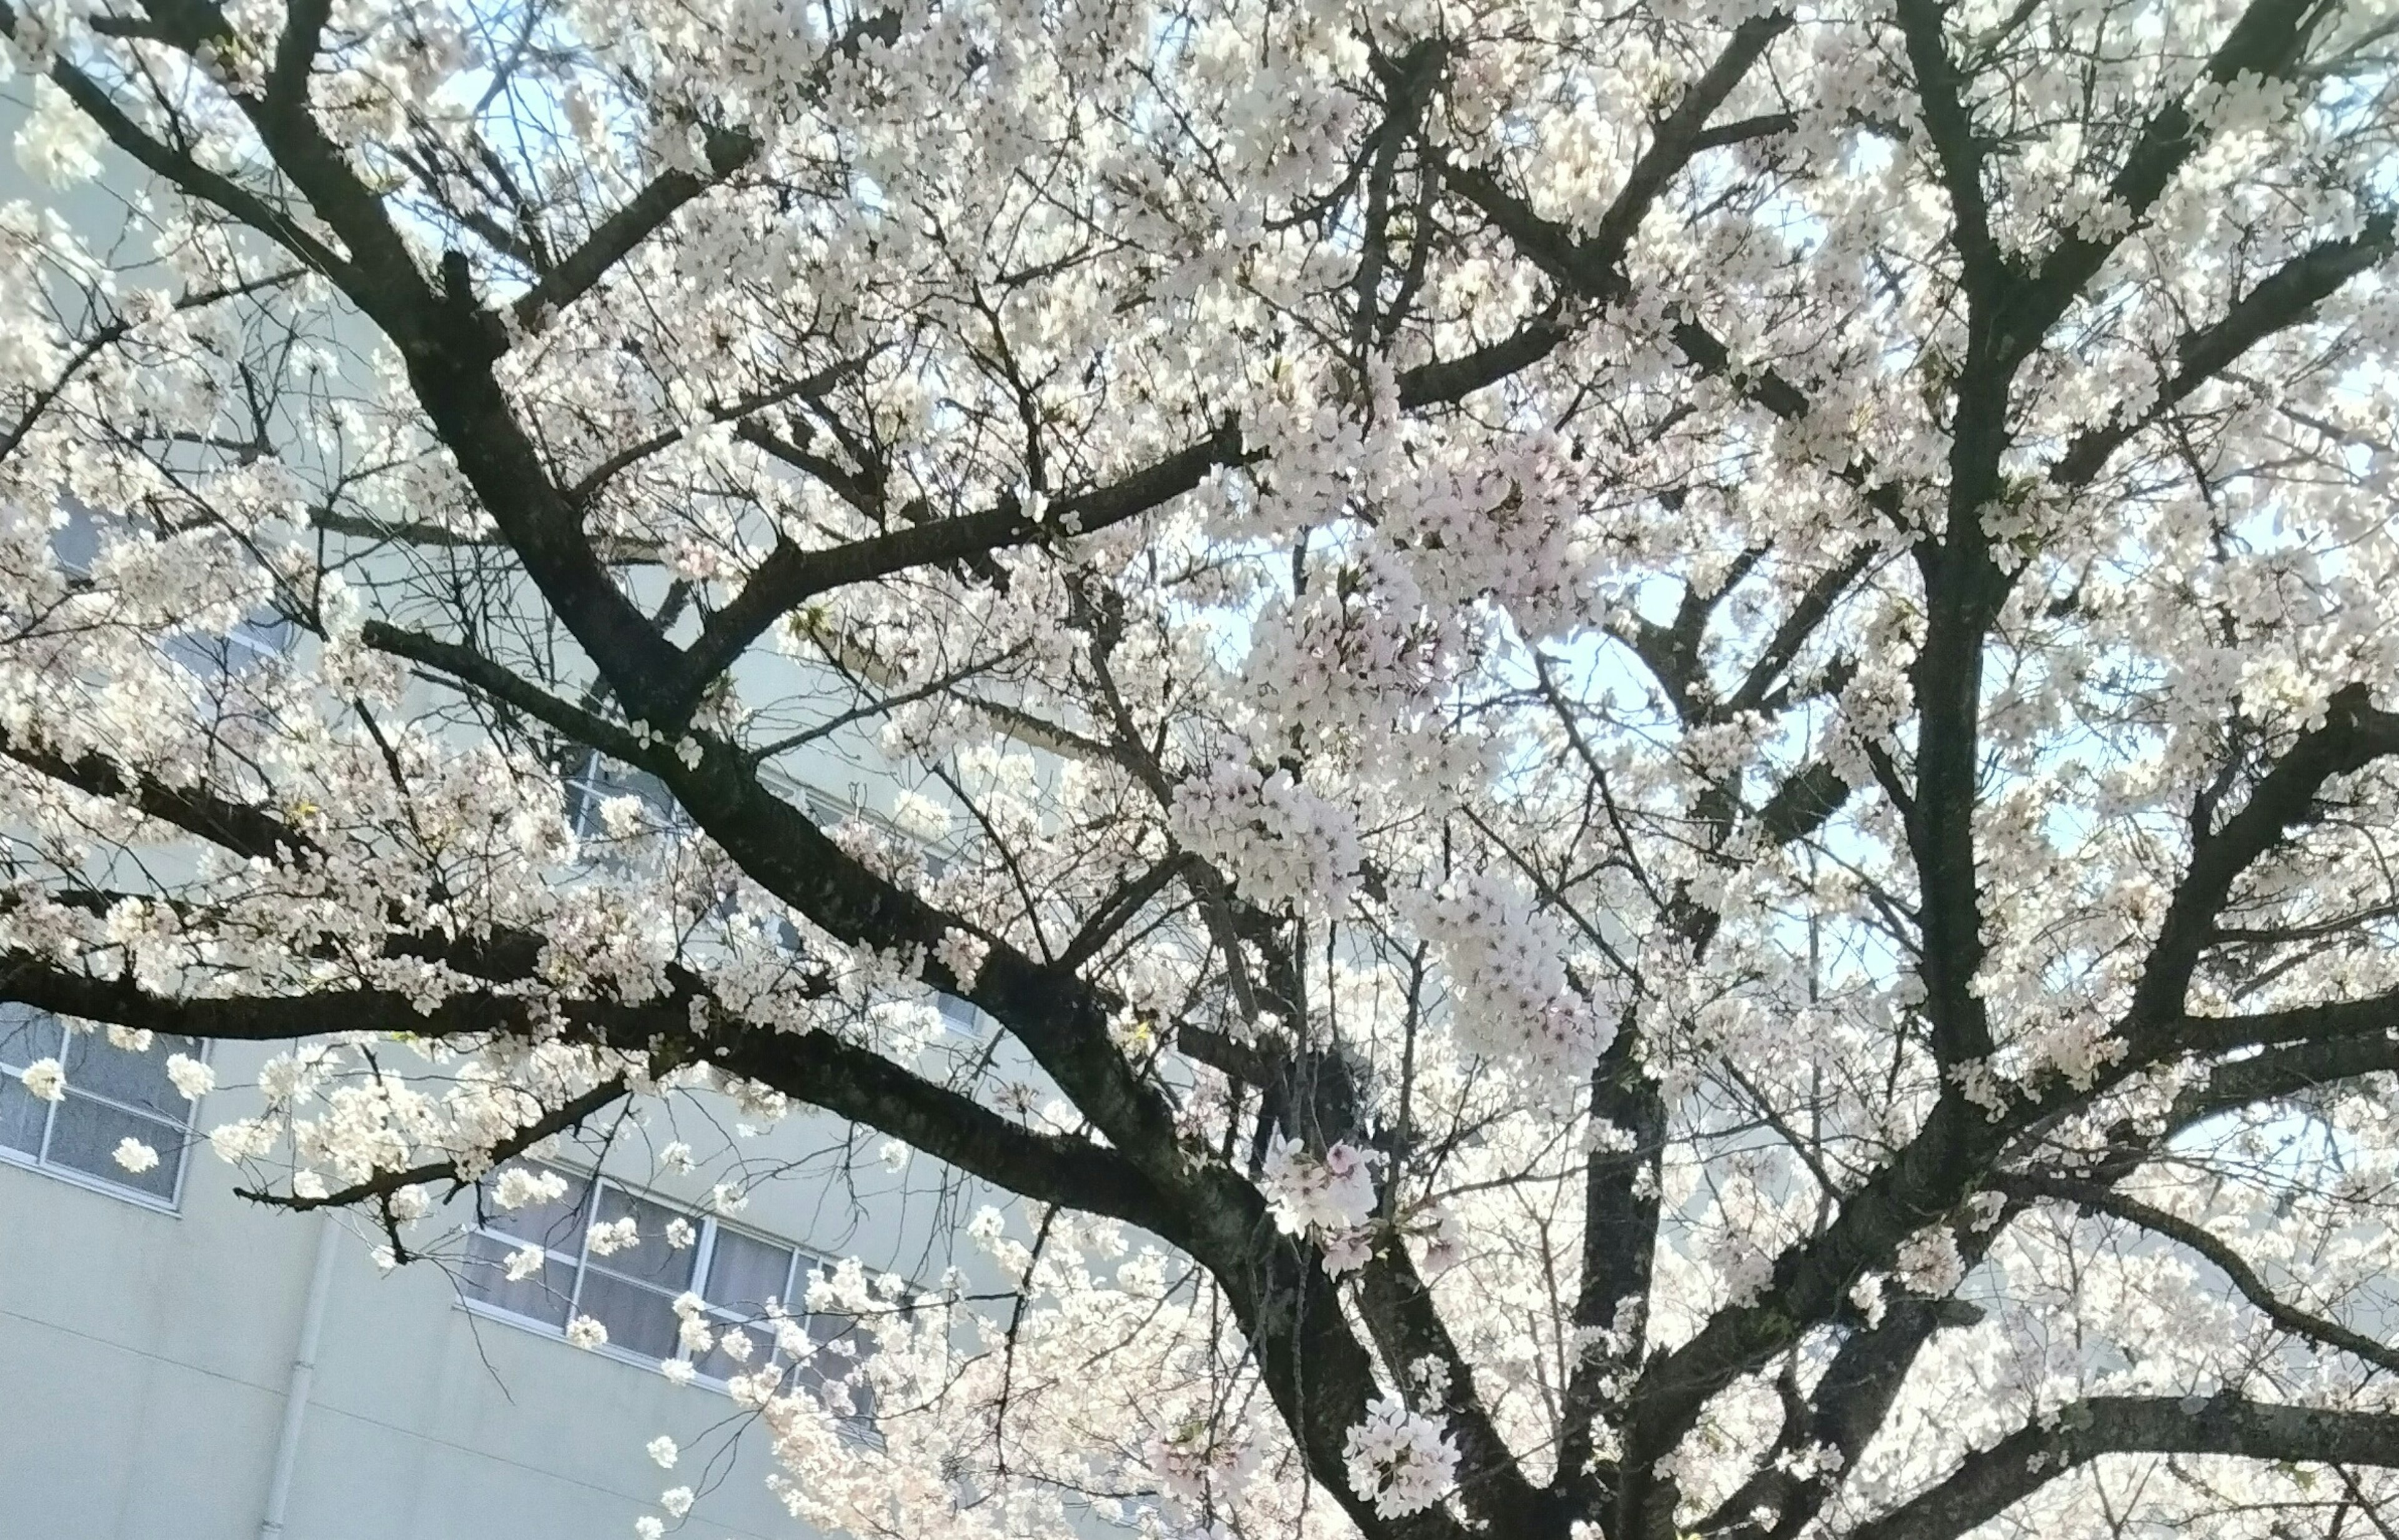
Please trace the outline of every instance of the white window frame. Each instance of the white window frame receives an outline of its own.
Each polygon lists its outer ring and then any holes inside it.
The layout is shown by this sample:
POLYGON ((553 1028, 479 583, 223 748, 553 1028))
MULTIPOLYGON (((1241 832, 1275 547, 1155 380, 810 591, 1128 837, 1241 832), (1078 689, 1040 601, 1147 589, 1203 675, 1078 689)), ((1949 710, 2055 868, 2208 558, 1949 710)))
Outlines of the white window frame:
MULTIPOLYGON (((52 1161, 49 1154, 61 1111, 75 1099, 114 1110, 156 1126, 169 1123, 151 1108, 135 1106, 78 1087, 70 1078, 61 1101, 42 1101, 44 1117, 40 1142, 33 1153, 0 1143, 0 1162, 171 1217, 180 1217, 180 1205, 187 1179, 199 1101, 186 1098, 184 1118, 171 1149, 158 1149, 162 1163, 171 1159, 175 1168, 170 1194, 164 1197, 100 1173, 52 1161)), ((104 1037, 104 1029, 73 1028, 52 1012, 41 1011, 61 1029, 60 1059, 63 1061, 72 1033, 86 1033, 104 1037)), ((26 1066, 0 1059, 0 1074, 20 1082, 26 1066)), ((197 1039, 196 1058, 206 1063, 212 1044, 208 1039, 197 1039)))
POLYGON ((567 824, 579 843, 603 843, 603 849, 584 854, 588 863, 624 867, 636 865, 634 858, 606 848, 615 844, 605 831, 602 809, 608 801, 630 796, 641 802, 655 822, 648 833, 669 846, 697 832, 697 826, 669 791, 661 801, 615 779, 607 768, 613 763, 636 775, 649 775, 632 766, 625 766, 596 750, 584 750, 573 772, 561 777, 568 795, 567 824))
MULTIPOLYGON (((465 1311, 554 1340, 567 1340, 567 1328, 580 1314, 584 1288, 594 1261, 589 1246, 603 1188, 664 1209, 692 1224, 698 1235, 692 1246, 691 1292, 703 1292, 720 1231, 727 1230, 792 1253, 782 1294, 776 1296, 787 1317, 806 1328, 812 1313, 793 1302, 794 1290, 804 1293, 808 1270, 835 1265, 834 1260, 791 1240, 755 1228, 729 1223, 717 1215, 670 1200, 621 1181, 562 1164, 520 1161, 509 1163, 535 1170, 553 1170, 567 1181, 585 1183, 584 1198, 576 1210, 581 1217, 570 1245, 547 1245, 487 1223, 480 1205, 467 1231, 516 1250, 540 1244, 547 1261, 572 1269, 564 1322, 557 1324, 467 1295, 462 1281, 457 1303, 465 1311)), ((727 1382, 698 1371, 697 1355, 679 1342, 671 1359, 657 1358, 608 1340, 590 1351, 656 1373, 666 1361, 692 1362, 696 1372, 689 1384, 728 1395, 727 1382)), ((760 1352, 769 1358, 776 1352, 771 1329, 762 1317, 748 1317, 708 1301, 704 1310, 720 1330, 736 1326, 761 1342, 760 1352)), ((628 1275, 615 1275, 657 1293, 668 1291, 628 1275)), ((613 1274, 603 1257, 595 1265, 613 1274)), ((792 1383, 789 1368, 780 1385, 792 1383)))

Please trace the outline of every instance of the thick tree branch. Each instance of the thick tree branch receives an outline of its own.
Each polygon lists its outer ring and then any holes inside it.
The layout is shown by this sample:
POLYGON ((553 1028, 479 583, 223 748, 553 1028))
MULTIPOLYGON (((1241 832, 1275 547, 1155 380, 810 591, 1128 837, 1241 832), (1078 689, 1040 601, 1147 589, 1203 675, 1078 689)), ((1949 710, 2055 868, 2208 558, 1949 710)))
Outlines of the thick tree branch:
POLYGON ((1061 499, 1040 510, 1029 510, 1012 496, 982 512, 935 520, 834 547, 808 550, 791 544, 779 545, 745 584, 738 596, 714 615, 680 661, 678 690, 687 699, 707 686, 779 617, 816 596, 836 588, 1048 538, 1091 534, 1145 514, 1199 487, 1212 472, 1257 458, 1229 420, 1206 438, 1110 484, 1061 499))
POLYGON ((1572 1319, 1579 1331, 1591 1334, 1570 1366, 1562 1398, 1558 1487, 1591 1497, 1606 1473, 1593 1467, 1598 1421, 1621 1399, 1609 1386, 1646 1357, 1661 1192, 1658 1178, 1665 1148, 1667 1111, 1662 1094, 1637 1052, 1638 1035, 1627 1022, 1592 1074, 1593 1117, 1609 1131, 1584 1158, 1582 1255, 1572 1319))
POLYGON ((2326 781, 2399 751, 2399 714, 2375 709, 2365 685, 2352 683, 2332 696, 2322 724, 2303 732, 2255 788, 2241 810, 2216 828, 2194 827, 2194 848, 2135 989, 2131 1019, 2135 1028, 2179 1018, 2193 971, 2236 881, 2309 815, 2326 781))
MULTIPOLYGON (((1789 14, 1779 12, 1742 21, 1706 71, 1687 87, 1674 111, 1659 123, 1648 144, 1586 238, 1541 218, 1487 169, 1462 164, 1428 148, 1443 181, 1477 208, 1565 292, 1601 305, 1622 298, 1629 283, 1622 264, 1633 236, 1668 184, 1698 153, 1729 140, 1709 138, 1708 122, 1792 21, 1789 14)), ((1451 399, 1536 363, 1574 333, 1555 314, 1543 314, 1510 337, 1461 358, 1419 368, 1401 377, 1403 405, 1420 405, 1451 399)), ((1690 356, 1693 342, 1714 342, 1696 330, 1690 341, 1678 327, 1675 341, 1690 356)), ((1692 361, 1711 372, 1723 373, 1726 361, 1720 355, 1713 367, 1695 355, 1692 361)), ((1747 120, 1737 127, 1746 138, 1758 120, 1747 120)), ((1756 388, 1771 390, 1782 382, 1773 379, 1756 388)))
POLYGON ((1387 1239, 1361 1271, 1357 1304, 1392 1376, 1403 1379, 1427 1359, 1443 1367, 1448 1377, 1447 1393, 1439 1405, 1460 1449, 1458 1485, 1461 1501, 1477 1526, 1493 1533, 1536 1535, 1550 1524, 1552 1504, 1525 1479, 1519 1460, 1501 1437, 1483 1399, 1471 1360, 1459 1347, 1399 1238, 1387 1239))
POLYGON ((528 327, 542 323, 547 315, 565 308, 603 279, 606 274, 694 199, 737 173, 759 155, 760 142, 744 130, 708 126, 701 131, 708 175, 678 169, 662 171, 590 233, 582 244, 545 273, 513 304, 517 318, 528 327))
POLYGON ((255 806, 217 795, 203 785, 174 786, 147 772, 129 769, 94 750, 72 756, 45 748, 20 733, 0 726, 0 755, 52 780, 90 796, 114 800, 246 858, 275 860, 314 850, 315 843, 278 817, 255 806))
POLYGON ((2301 1309, 2282 1299, 2230 1243, 2201 1225, 2097 1183, 2048 1174, 2010 1172, 1994 1177, 1987 1187, 2020 1199, 2046 1199, 2116 1217, 2174 1241, 2201 1255, 2227 1277, 2237 1291, 2279 1326, 2294 1333, 2341 1349, 2377 1367, 2399 1372, 2399 1350, 2328 1318, 2301 1309))
MULTIPOLYGON (((98 979, 19 950, 0 951, 0 997, 61 1015, 164 1033, 241 1041, 299 1041, 337 1030, 356 1033, 532 1038, 548 1021, 561 1022, 565 1038, 623 1051, 662 1054, 667 1063, 705 1062, 901 1140, 963 1170, 1027 1197, 1125 1220, 1181 1245, 1181 1227, 1149 1184, 1118 1155, 1087 1141, 1032 1130, 825 1031, 772 1031, 717 1015, 703 1036, 693 1033, 694 1003, 707 1001, 696 979, 682 975, 670 993, 644 1003, 472 990, 449 995, 426 1012, 408 994, 369 988, 330 989, 306 994, 184 998, 157 994, 127 979, 98 979)), ((359 1200, 447 1173, 446 1166, 427 1174, 387 1173, 350 1195, 286 1203, 309 1207, 359 1200)), ((552 1120, 589 1114, 590 1107, 569 1114, 588 1095, 547 1115, 552 1120)))
POLYGON ((2063 1407, 1984 1451, 1968 1456, 1951 1476, 1894 1511, 1853 1530, 1854 1540, 1947 1540, 1986 1521, 2059 1477, 2105 1455, 2117 1453, 2216 1454, 2260 1460, 2389 1466, 2399 1464, 2399 1416, 2262 1403, 2229 1394, 2207 1398, 2097 1397, 2063 1407))
MULTIPOLYGON (((761 786, 747 754, 710 741, 693 764, 554 698, 471 650, 389 628, 369 628, 368 642, 427 664, 658 775, 704 830, 761 885, 843 941, 918 952, 925 981, 969 999, 1008 1029, 1108 1140, 1118 1160, 1157 1196, 1157 1209, 1136 1216, 1066 1194, 1018 1185, 1022 1173, 992 1179, 1027 1196, 1126 1217, 1186 1250, 1217 1279, 1260 1358, 1267 1387, 1317 1476, 1366 1533, 1403 1540, 1456 1534, 1455 1523, 1437 1511, 1388 1521, 1348 1486, 1342 1453, 1347 1433, 1376 1391, 1371 1358, 1351 1333, 1318 1252, 1279 1234, 1257 1190, 1228 1167, 1185 1143, 1166 1098, 1127 1062, 1109 1034, 1118 1002, 1062 968, 1037 962, 1007 944, 993 944, 971 987, 929 954, 955 922, 854 860, 805 816, 761 786)), ((973 1104, 943 1105, 941 1115, 901 1127, 900 1114, 879 1102, 873 1117, 836 1104, 820 1088, 793 1094, 890 1131, 947 1160, 973 1104)), ((844 1063, 862 1079, 906 1074, 872 1055, 844 1063)), ((778 1085, 766 1065, 727 1060, 728 1066, 778 1085)))
MULTIPOLYGON (((2013 286, 1993 335, 1994 363, 2011 369, 2036 349, 2133 226, 2139 223, 2203 141, 2189 111, 2187 94, 2161 107, 2149 118, 2108 188, 2109 200, 2131 217, 2122 233, 2100 236, 2070 236, 2050 251, 2025 282, 2013 286)), ((2255 0, 2210 58, 2202 78, 2221 86, 2244 74, 2271 78, 2287 77, 2299 63, 2309 31, 2329 9, 2324 0, 2255 0)))
POLYGON ((1993 297, 2006 276, 2005 261, 1991 234, 1987 196, 1983 183, 1985 146, 1965 101, 1965 82, 1942 35, 1948 7, 1945 0, 1901 0, 1895 10, 1914 74, 1919 106, 1953 215, 1952 244, 1959 255, 1968 294, 1980 301, 1993 297))
POLYGON ((2393 253, 2394 218, 2387 209, 2371 217, 2358 235, 2313 246, 2263 278, 2211 326, 2186 333, 2175 345, 2175 371, 2161 385, 2155 400, 2146 411, 2081 431, 2071 440, 2050 471, 2050 481, 2063 488, 2080 488, 2097 477, 2119 448, 2266 339, 2312 318, 2318 305, 2356 277, 2387 263, 2393 253))

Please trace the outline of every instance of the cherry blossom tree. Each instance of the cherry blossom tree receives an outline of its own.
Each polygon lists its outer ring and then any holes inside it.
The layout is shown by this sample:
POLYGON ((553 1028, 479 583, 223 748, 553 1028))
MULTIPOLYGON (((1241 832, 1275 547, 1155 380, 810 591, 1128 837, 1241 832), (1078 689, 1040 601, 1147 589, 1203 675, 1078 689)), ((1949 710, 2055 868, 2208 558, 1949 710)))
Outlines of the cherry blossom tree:
POLYGON ((1116 1523, 1153 1535, 1862 1536, 2392 1533, 2398 1518, 2399 543, 2392 530, 2399 14, 2386 0, 1751 0, 778 4, 728 0, 0 0, 20 167, 61 191, 0 208, 1 996, 93 1030, 275 1042, 259 1115, 210 1132, 262 1201, 358 1209, 396 1263, 442 1254, 447 1196, 539 1199, 528 1153, 684 1097, 734 1094, 755 1117, 808 1108, 1010 1196, 969 1228, 1003 1290, 837 1274, 807 1304, 857 1314, 877 1348, 841 1376, 742 1376, 794 1513, 827 1533, 964 1540, 1116 1523), (820 817, 789 766, 834 743, 870 749, 901 789, 890 820, 820 817), (571 806, 594 763, 655 790, 571 806), (982 1038, 939 1033, 933 991, 972 1002, 982 1038))

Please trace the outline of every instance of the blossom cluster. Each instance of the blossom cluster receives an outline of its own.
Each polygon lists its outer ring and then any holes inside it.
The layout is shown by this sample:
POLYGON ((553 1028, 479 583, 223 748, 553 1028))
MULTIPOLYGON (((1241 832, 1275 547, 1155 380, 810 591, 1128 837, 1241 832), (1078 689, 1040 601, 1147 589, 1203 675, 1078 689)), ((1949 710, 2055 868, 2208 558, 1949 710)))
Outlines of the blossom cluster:
POLYGON ((1396 1396, 1385 1395, 1369 1404, 1363 1420, 1350 1427, 1345 1435, 1344 1456, 1352 1491, 1372 1501, 1377 1513, 1389 1519, 1423 1511, 1444 1498, 1456 1483, 1459 1452, 1438 1421, 1412 1410, 1396 1396))

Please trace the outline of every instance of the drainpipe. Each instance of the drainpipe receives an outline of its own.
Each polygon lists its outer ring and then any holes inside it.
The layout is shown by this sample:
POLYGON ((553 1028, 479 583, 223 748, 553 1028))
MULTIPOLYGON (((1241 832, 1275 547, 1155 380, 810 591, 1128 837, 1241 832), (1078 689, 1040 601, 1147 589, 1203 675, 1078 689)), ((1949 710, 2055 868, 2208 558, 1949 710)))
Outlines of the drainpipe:
POLYGON ((320 1221, 312 1276, 287 1389, 285 1406, 270 1479, 260 1540, 280 1540, 311 1391, 319 1342, 333 1273, 339 1228, 330 1215, 320 1221))

